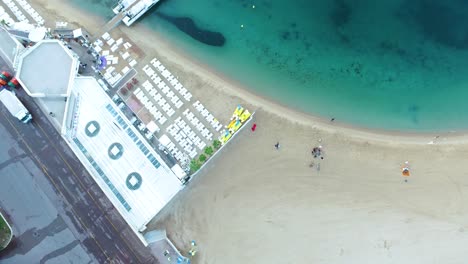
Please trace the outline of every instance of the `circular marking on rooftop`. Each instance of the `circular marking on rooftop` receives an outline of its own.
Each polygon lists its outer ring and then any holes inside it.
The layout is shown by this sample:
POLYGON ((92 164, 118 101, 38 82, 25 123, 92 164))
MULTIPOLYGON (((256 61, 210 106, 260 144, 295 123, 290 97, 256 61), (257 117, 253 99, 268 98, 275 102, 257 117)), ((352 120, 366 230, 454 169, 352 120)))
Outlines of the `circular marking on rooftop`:
POLYGON ((111 144, 108 150, 108 154, 111 159, 116 160, 120 158, 123 154, 124 149, 123 146, 119 143, 116 142, 111 144))
POLYGON ((126 180, 126 184, 129 189, 132 190, 136 190, 140 188, 142 184, 142 178, 140 174, 135 172, 133 172, 129 174, 126 180))
POLYGON ((97 135, 100 131, 100 126, 98 122, 93 120, 93 121, 88 122, 86 126, 85 127, 85 132, 88 137, 93 137, 97 135))

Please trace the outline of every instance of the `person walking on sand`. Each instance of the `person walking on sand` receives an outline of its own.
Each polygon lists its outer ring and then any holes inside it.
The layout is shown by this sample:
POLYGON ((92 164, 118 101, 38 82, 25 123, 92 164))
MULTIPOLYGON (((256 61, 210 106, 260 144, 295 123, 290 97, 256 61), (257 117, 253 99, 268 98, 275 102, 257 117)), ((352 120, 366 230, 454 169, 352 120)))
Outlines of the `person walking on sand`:
POLYGON ((274 145, 277 150, 279 150, 280 146, 279 142, 278 142, 274 145))

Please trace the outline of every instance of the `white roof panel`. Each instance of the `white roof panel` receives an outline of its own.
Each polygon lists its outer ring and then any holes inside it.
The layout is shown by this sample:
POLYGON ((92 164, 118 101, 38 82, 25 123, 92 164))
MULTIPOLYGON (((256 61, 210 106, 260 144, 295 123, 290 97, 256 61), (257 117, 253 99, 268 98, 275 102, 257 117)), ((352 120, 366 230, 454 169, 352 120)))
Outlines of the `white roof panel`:
POLYGON ((123 115, 118 108, 101 88, 96 80, 90 77, 81 77, 75 79, 75 85, 72 91, 79 99, 79 106, 76 116, 76 128, 73 141, 82 154, 81 158, 86 158, 89 166, 93 167, 90 171, 95 179, 114 205, 133 228, 140 231, 173 197, 183 186, 181 182, 155 151, 149 146, 145 140, 123 115))

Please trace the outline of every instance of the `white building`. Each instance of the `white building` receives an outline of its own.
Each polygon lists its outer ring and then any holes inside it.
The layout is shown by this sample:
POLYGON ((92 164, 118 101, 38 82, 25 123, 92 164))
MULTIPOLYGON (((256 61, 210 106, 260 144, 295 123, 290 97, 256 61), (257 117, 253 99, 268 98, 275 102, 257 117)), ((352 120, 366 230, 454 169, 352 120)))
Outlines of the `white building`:
POLYGON ((146 140, 128 120, 99 84, 93 77, 77 77, 79 61, 76 55, 58 40, 44 40, 18 55, 17 77, 28 94, 37 98, 38 102, 49 111, 53 111, 59 123, 58 127, 63 137, 109 199, 143 243, 147 244, 142 234, 148 223, 184 186, 180 179, 165 163, 155 150, 148 144, 146 140))

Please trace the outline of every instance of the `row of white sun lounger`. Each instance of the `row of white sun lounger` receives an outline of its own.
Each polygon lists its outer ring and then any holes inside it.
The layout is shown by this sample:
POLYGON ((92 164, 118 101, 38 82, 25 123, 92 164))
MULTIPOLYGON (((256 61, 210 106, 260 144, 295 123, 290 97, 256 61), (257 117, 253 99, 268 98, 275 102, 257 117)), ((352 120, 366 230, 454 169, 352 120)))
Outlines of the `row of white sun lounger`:
POLYGON ((14 23, 15 22, 5 10, 4 8, 0 6, 0 21, 4 21, 7 25, 10 25, 14 23))
MULTIPOLYGON (((163 125, 167 120, 167 119, 154 105, 148 98, 140 88, 137 88, 134 93, 136 97, 140 100, 146 108, 153 116, 156 121, 158 121, 159 124, 163 125)), ((163 110, 166 109, 165 107, 163 110)))
POLYGON ((16 0, 21 7, 34 19, 34 21, 41 25, 45 24, 44 23, 44 20, 40 14, 35 10, 33 8, 26 0, 16 0))
POLYGON ((12 0, 3 0, 3 1, 6 5, 8 7, 18 20, 19 21, 23 21, 29 23, 29 18, 28 20, 12 0))
MULTIPOLYGON (((180 117, 175 121, 177 122, 172 124, 166 129, 172 137, 173 137, 180 147, 182 147, 192 160, 197 155, 197 151, 194 145, 197 145, 201 150, 206 145, 191 129, 190 127, 186 126, 182 129, 177 123, 181 121, 180 117), (184 132, 184 128, 188 132, 186 133, 184 132)), ((179 124, 182 125, 184 124, 179 124)))
POLYGON ((147 74, 156 86, 158 88, 159 88, 166 97, 171 100, 171 101, 177 109, 181 109, 180 108, 183 104, 183 103, 177 95, 171 90, 169 86, 167 86, 153 69, 151 69, 147 64, 144 68, 143 66, 143 71, 147 74))
POLYGON ((161 96, 161 94, 157 92, 157 91, 153 85, 147 80, 142 84, 142 85, 145 90, 147 91, 151 98, 153 98, 159 106, 170 117, 175 113, 174 109, 168 104, 165 98, 161 96))
POLYGON ((169 142, 167 146, 166 147, 170 153, 174 156, 174 158, 180 161, 182 161, 183 157, 184 157, 184 153, 180 151, 178 147, 169 139, 169 142))
POLYGON ((123 77, 121 73, 113 72, 115 71, 115 67, 111 66, 106 69, 106 71, 103 76, 108 82, 111 86, 113 86, 123 77))
POLYGON ((219 132, 221 130, 222 126, 222 124, 206 109, 204 107, 200 102, 200 101, 197 100, 193 105, 201 114, 205 119, 208 123, 210 123, 213 128, 217 131, 219 132))
POLYGON ((190 121, 193 126, 197 128, 197 129, 201 134, 201 135, 207 139, 207 140, 212 141, 212 137, 213 135, 205 126, 202 122, 200 122, 198 118, 188 109, 186 109, 183 113, 183 115, 188 119, 186 120, 190 121))
POLYGON ((192 94, 174 77, 170 71, 166 69, 164 65, 158 60, 155 57, 151 62, 152 66, 159 71, 159 72, 174 88, 177 91, 183 96, 186 101, 190 101, 192 97, 192 94))
POLYGON ((200 150, 203 150, 206 145, 206 143, 200 139, 200 138, 184 120, 179 116, 175 121, 175 126, 180 128, 180 129, 200 150))

